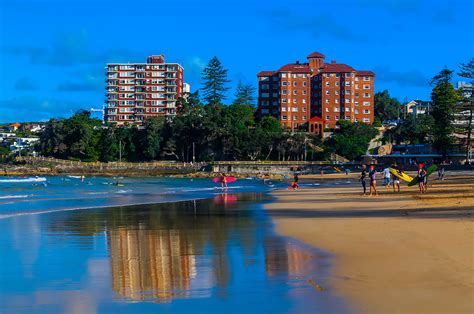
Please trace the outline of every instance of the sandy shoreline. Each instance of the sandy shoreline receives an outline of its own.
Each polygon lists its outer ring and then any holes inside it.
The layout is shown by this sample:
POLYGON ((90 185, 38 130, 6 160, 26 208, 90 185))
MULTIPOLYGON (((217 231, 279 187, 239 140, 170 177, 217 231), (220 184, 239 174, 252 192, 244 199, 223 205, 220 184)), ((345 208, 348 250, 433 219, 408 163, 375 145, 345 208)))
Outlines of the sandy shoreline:
POLYGON ((474 313, 474 307, 474 173, 464 172, 459 175, 452 175, 444 181, 431 180, 432 184, 427 194, 419 196, 415 187, 402 186, 402 193, 397 194, 380 187, 381 195, 377 197, 360 196, 360 189, 355 187, 323 187, 290 191, 283 190, 273 193, 278 200, 265 206, 276 225, 278 232, 310 244, 334 254, 335 260, 331 285, 358 313, 474 313))

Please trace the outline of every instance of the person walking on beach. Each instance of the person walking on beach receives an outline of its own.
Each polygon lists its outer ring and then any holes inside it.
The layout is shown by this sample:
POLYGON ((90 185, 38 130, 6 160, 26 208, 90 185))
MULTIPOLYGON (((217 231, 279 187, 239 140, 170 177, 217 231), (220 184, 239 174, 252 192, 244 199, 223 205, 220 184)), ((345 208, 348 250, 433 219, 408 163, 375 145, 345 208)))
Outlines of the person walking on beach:
POLYGON ((363 165, 359 181, 361 182, 363 190, 363 195, 366 195, 366 178, 367 176, 366 165, 363 165))
POLYGON ((438 171, 438 179, 440 180, 444 180, 445 170, 445 164, 443 160, 439 166, 438 171))
POLYGON ((376 173, 375 165, 371 165, 370 168, 369 175, 370 183, 369 192, 369 196, 373 196, 372 195, 373 192, 376 197, 378 194, 376 187, 376 173))
POLYGON ((417 174, 418 178, 418 180, 419 190, 421 194, 426 192, 426 182, 427 184, 426 175, 427 173, 424 167, 424 163, 422 162, 419 163, 417 174))
POLYGON ((389 188, 390 184, 390 179, 391 175, 390 171, 388 167, 385 167, 383 171, 384 183, 385 188, 389 188))
POLYGON ((222 190, 227 191, 228 189, 227 181, 227 177, 224 172, 223 174, 222 172, 221 182, 222 190))
MULTIPOLYGON (((392 174, 391 176, 391 180, 393 189, 393 192, 395 192, 397 186, 397 190, 399 194, 400 192, 400 181, 398 177, 392 174)), ((392 168, 397 170, 401 172, 402 171, 401 168, 398 167, 397 164, 393 164, 392 167, 392 168)))

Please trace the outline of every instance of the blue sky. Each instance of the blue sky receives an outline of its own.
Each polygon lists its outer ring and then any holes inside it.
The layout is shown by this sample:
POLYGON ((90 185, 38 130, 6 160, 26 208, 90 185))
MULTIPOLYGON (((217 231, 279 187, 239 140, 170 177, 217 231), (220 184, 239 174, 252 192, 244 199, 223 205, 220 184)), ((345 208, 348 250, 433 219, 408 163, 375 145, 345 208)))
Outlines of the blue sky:
POLYGON ((107 62, 144 62, 148 55, 164 53, 167 61, 181 63, 185 69, 185 79, 194 91, 200 87, 200 73, 209 59, 216 55, 229 70, 229 76, 234 87, 239 80, 256 85, 256 74, 261 70, 273 70, 286 63, 305 60, 306 55, 313 51, 324 53, 327 59, 349 64, 357 69, 372 70, 376 73, 376 91, 387 89, 399 99, 430 98, 429 79, 445 66, 456 70, 459 63, 468 61, 474 54, 473 17, 474 1, 468 0, 437 1, 433 0, 380 0, 302 1, 258 0, 221 1, 215 0, 136 0, 132 1, 116 0, 8 0, 0 3, 0 122, 44 120, 54 117, 65 117, 80 108, 100 108, 104 102, 104 67, 107 62))

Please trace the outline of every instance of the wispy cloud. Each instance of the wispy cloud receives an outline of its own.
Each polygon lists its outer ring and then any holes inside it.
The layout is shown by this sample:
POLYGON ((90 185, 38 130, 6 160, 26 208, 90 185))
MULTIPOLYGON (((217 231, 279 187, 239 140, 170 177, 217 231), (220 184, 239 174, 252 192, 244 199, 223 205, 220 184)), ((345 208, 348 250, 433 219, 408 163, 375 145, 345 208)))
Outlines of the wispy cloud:
POLYGON ((305 15, 289 10, 273 10, 269 17, 271 22, 277 25, 280 31, 289 32, 294 32, 296 31, 306 33, 315 38, 326 36, 339 40, 350 41, 366 41, 367 37, 361 33, 357 33, 350 27, 348 23, 341 23, 337 20, 329 13, 321 13, 314 15, 305 15))
POLYGON ((425 87, 429 86, 430 77, 429 78, 421 72, 417 70, 399 71, 395 71, 388 67, 383 66, 381 67, 375 67, 374 71, 376 75, 376 81, 391 83, 394 83, 401 87, 425 87))
POLYGON ((29 91, 36 90, 38 89, 38 85, 34 81, 29 78, 25 77, 23 77, 18 80, 14 86, 15 90, 22 91, 29 91))

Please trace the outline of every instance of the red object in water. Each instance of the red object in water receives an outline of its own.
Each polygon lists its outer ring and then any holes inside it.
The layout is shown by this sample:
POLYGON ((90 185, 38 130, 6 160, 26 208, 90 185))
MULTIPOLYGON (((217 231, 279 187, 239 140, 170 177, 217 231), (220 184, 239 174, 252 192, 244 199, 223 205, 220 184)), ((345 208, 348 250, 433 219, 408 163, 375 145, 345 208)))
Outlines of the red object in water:
MULTIPOLYGON (((226 178, 226 182, 229 183, 234 182, 238 179, 232 176, 227 176, 229 177, 224 177, 226 178)), ((217 178, 213 178, 212 181, 216 183, 222 183, 223 179, 223 177, 215 177, 217 178)))

